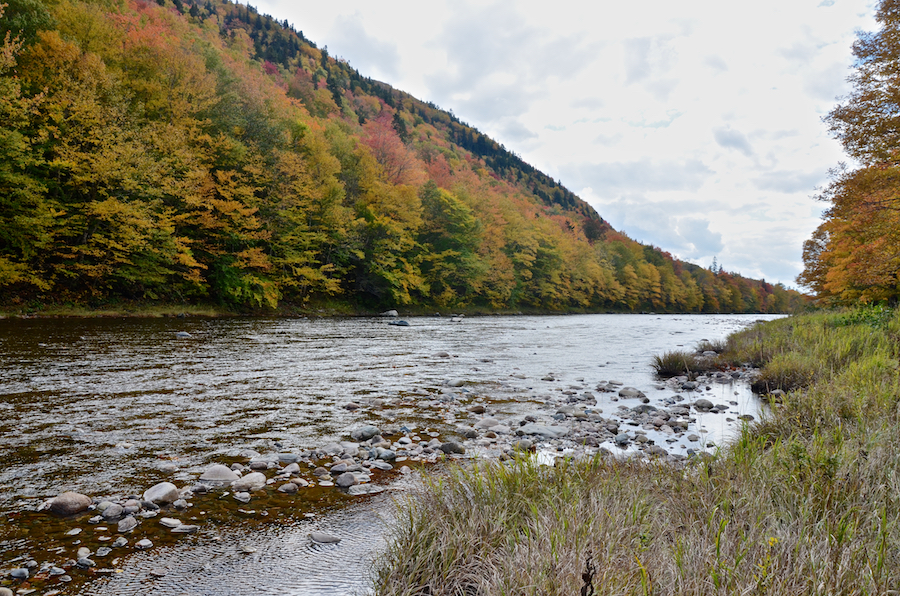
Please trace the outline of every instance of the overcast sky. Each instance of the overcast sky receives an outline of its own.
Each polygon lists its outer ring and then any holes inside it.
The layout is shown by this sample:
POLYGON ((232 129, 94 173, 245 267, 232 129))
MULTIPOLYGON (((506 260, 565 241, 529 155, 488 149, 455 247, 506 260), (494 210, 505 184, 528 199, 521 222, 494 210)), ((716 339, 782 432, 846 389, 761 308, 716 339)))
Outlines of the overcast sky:
POLYGON ((497 140, 589 202, 612 225, 640 242, 656 245, 686 260, 708 267, 714 256, 726 270, 796 286, 794 279, 802 268, 802 243, 818 224, 824 205, 811 199, 816 187, 828 183, 828 170, 846 158, 820 119, 849 91, 846 81, 852 61, 850 48, 858 30, 875 31, 874 0, 759 0, 750 4, 717 0, 645 0, 641 2, 532 1, 496 2, 463 0, 299 2, 295 0, 268 0, 253 4, 261 12, 289 22, 333 56, 346 59, 365 76, 388 82, 420 99, 433 102, 497 140))

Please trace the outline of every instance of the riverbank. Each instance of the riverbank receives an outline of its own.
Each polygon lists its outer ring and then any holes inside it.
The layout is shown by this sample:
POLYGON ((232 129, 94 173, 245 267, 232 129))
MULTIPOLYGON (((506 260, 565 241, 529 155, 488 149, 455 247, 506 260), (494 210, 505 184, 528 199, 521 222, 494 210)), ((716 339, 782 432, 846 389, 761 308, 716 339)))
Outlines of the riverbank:
POLYGON ((722 362, 760 364, 761 378, 772 396, 773 408, 763 420, 746 425, 737 440, 707 456, 674 465, 649 465, 632 458, 596 457, 542 466, 529 459, 456 468, 429 482, 425 490, 409 499, 394 528, 390 544, 376 566, 377 594, 480 594, 529 593, 568 596, 591 584, 596 593, 651 594, 892 594, 900 584, 900 405, 898 374, 900 316, 894 311, 874 310, 804 315, 758 325, 729 337, 722 362))

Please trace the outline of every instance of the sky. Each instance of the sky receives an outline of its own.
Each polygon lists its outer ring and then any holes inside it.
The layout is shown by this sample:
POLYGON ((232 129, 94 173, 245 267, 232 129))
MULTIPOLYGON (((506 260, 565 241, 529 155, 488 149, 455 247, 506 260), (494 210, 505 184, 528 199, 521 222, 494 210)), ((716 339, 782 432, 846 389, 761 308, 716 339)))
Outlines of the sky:
POLYGON ((497 2, 474 0, 298 2, 294 0, 267 0, 253 4, 260 12, 289 22, 332 56, 345 59, 361 73, 440 106, 491 137, 589 202, 612 226, 640 242, 655 245, 684 260, 708 267, 714 259, 726 270, 794 287, 802 266, 802 244, 818 225, 827 204, 815 200, 816 190, 829 183, 828 171, 847 158, 822 119, 850 89, 846 80, 852 65, 851 47, 859 31, 876 31, 875 0, 759 0, 749 3, 702 0, 622 2, 573 0, 497 2))

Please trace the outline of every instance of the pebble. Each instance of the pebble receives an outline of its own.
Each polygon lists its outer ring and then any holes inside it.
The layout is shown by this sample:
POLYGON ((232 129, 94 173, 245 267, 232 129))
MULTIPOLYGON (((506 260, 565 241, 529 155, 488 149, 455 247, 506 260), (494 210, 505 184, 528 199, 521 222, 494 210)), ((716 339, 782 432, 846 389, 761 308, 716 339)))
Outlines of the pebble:
POLYGON ((179 491, 175 485, 169 482, 161 482, 146 490, 143 495, 143 500, 156 504, 165 504, 172 503, 180 497, 179 491))
POLYGON ((136 548, 143 550, 149 549, 153 546, 153 542, 146 538, 139 541, 135 544, 136 548))

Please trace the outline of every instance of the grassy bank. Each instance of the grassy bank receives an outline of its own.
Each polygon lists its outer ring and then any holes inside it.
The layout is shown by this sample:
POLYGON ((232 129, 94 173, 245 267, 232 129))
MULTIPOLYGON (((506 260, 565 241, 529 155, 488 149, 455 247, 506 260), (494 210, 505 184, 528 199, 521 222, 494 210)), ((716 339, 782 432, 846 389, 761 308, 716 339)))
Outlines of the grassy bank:
POLYGON ((404 507, 390 546, 375 568, 377 594, 482 595, 529 594, 574 596, 589 583, 598 594, 895 594, 900 588, 900 384, 897 377, 900 352, 900 314, 886 310, 804 315, 758 325, 729 338, 719 358, 720 364, 751 362, 761 366, 770 390, 786 391, 766 418, 745 428, 738 440, 714 456, 682 465, 620 461, 609 457, 548 467, 525 461, 454 469, 434 480, 404 507))

